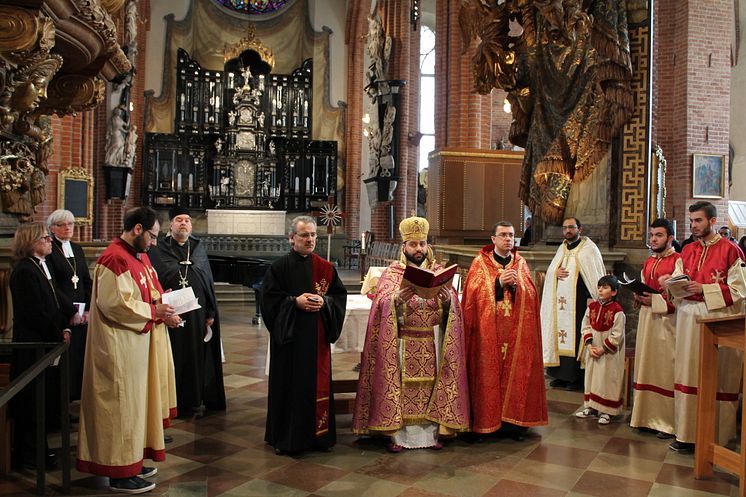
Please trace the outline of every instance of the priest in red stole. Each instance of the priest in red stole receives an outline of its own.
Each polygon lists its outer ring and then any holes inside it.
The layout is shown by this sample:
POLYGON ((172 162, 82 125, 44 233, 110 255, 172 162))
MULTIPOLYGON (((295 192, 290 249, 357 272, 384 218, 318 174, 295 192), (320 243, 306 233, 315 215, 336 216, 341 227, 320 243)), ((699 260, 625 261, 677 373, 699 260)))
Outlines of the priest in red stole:
POLYGON ((336 443, 334 404, 331 388, 331 355, 330 344, 336 342, 341 332, 345 313, 347 292, 332 264, 313 253, 317 236, 315 219, 307 216, 298 216, 291 221, 290 239, 292 250, 272 264, 265 277, 262 287, 262 314, 270 334, 270 354, 268 404, 265 441, 274 448, 277 454, 292 453, 308 450, 327 450, 336 443))
POLYGON ((427 448, 438 449, 442 447, 439 437, 453 437, 456 432, 467 431, 469 422, 467 381, 461 309, 457 295, 451 286, 443 287, 433 298, 424 298, 415 294, 410 286, 402 285, 404 270, 408 264, 432 270, 439 269, 427 244, 429 225, 425 218, 411 217, 400 222, 400 232, 404 241, 400 260, 391 264, 381 275, 369 318, 351 430, 358 435, 375 434, 391 436, 389 452, 399 452, 404 449, 427 448))
POLYGON ((547 425, 548 419, 542 353, 541 329, 537 291, 531 278, 527 262, 518 252, 514 252, 514 227, 508 221, 500 221, 493 226, 492 244, 485 246, 473 261, 466 280, 462 298, 468 353, 468 366, 472 419, 472 430, 476 433, 492 433, 504 426, 517 436, 530 426, 547 425))

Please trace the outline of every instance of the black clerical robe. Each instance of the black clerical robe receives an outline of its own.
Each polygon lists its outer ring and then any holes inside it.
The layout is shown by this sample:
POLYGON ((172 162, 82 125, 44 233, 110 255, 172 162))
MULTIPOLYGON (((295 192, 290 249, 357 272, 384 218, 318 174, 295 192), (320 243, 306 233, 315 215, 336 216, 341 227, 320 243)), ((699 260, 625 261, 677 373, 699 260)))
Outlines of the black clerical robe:
MULTIPOLYGON (((85 311, 90 311, 90 300, 92 288, 92 280, 88 266, 82 247, 76 243, 72 242, 70 244, 74 257, 70 258, 65 257, 61 242, 53 236, 52 240, 53 248, 51 254, 46 257, 47 264, 54 273, 58 290, 74 303, 85 303, 85 311), (73 276, 77 276, 77 282, 73 281, 73 276)), ((71 334, 69 347, 70 369, 70 400, 80 400, 87 331, 87 324, 70 326, 71 334)))
POLYGON ((186 322, 183 327, 169 328, 169 333, 175 370, 178 410, 180 414, 188 414, 203 405, 209 410, 225 410, 226 404, 221 357, 219 316, 214 287, 214 282, 206 251, 199 239, 191 236, 185 244, 181 245, 169 235, 149 251, 149 257, 158 274, 158 278, 164 290, 180 290, 184 279, 192 289, 202 307, 180 316, 186 322), (206 331, 206 322, 207 318, 215 318, 211 327, 213 335, 209 342, 204 342, 206 331), (185 264, 188 259, 191 264, 185 264))
MULTIPOLYGON (((10 286, 13 304, 13 342, 63 342, 63 329, 68 328, 69 321, 76 311, 70 300, 57 288, 51 268, 52 280, 48 280, 38 259, 29 257, 18 262, 14 266, 10 278, 10 286)), ((11 402, 11 411, 14 418, 14 463, 34 462, 35 430, 34 397, 32 388, 24 388, 11 402)), ((59 427, 60 400, 59 391, 59 367, 51 367, 46 370, 46 431, 59 427)), ((30 367, 35 361, 36 352, 30 349, 14 351, 11 366, 11 379, 15 378, 30 367)))
POLYGON ((314 254, 304 257, 293 251, 273 263, 265 276, 262 288, 262 314, 270 335, 270 356, 268 406, 265 441, 280 451, 291 452, 313 449, 327 449, 336 443, 335 419, 331 389, 331 368, 330 345, 338 339, 343 325, 347 293, 333 265, 314 254), (312 293, 324 296, 324 306, 316 313, 303 312, 295 307, 295 297, 305 293, 312 293))

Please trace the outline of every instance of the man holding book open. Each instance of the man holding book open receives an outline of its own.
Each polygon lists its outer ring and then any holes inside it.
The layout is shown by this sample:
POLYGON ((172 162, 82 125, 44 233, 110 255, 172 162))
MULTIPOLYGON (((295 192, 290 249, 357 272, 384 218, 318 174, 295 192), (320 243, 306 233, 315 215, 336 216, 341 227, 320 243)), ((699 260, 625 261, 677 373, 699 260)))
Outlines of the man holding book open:
MULTIPOLYGON (((691 232, 698 240, 685 246, 682 251, 683 271, 674 271, 674 277, 684 273, 690 280, 686 286, 687 296, 674 302, 677 306, 676 321, 675 391, 675 441, 669 446, 673 450, 684 453, 693 453, 696 434, 696 420, 699 365, 700 333, 699 318, 725 317, 743 312, 746 295, 746 284, 742 267, 744 256, 739 247, 719 235, 713 228, 717 221, 717 210, 711 202, 699 201, 688 207, 691 232)), ((719 351, 718 400, 719 419, 718 442, 723 445, 735 435, 738 400, 741 383, 742 358, 739 352, 731 348, 721 347, 719 351)), ((669 286, 670 275, 664 275, 661 279, 665 288, 669 286)))
POLYGON ((548 421, 547 405, 542 355, 542 341, 538 293, 532 280, 527 262, 518 252, 513 251, 515 243, 513 224, 502 220, 493 226, 492 243, 484 247, 473 261, 466 280, 462 299, 467 340, 469 379, 471 392, 472 430, 476 433, 491 433, 499 430, 518 439, 523 438, 523 432, 532 426, 546 425, 548 421))
POLYGON ((676 318, 674 306, 667 294, 663 290, 659 280, 661 276, 682 271, 681 255, 675 251, 672 245, 674 232, 672 222, 661 218, 652 222, 649 229, 648 244, 652 253, 644 263, 641 274, 641 280, 648 288, 633 288, 634 283, 630 283, 628 288, 633 289, 635 305, 640 308, 636 339, 634 378, 634 403, 630 423, 631 427, 658 432, 657 437, 663 439, 670 438, 674 432, 674 373, 676 338, 676 318))
POLYGON ((377 434, 390 436, 389 452, 400 452, 405 448, 443 448, 438 438, 452 436, 469 428, 469 404, 462 315, 458 298, 447 275, 448 270, 438 273, 441 268, 435 261, 426 241, 430 223, 424 218, 410 217, 402 221, 399 227, 403 242, 400 260, 391 264, 381 275, 369 318, 353 418, 353 432, 357 434, 377 434), (415 281, 405 279, 413 271, 415 281), (436 273, 429 278, 425 269, 436 273))

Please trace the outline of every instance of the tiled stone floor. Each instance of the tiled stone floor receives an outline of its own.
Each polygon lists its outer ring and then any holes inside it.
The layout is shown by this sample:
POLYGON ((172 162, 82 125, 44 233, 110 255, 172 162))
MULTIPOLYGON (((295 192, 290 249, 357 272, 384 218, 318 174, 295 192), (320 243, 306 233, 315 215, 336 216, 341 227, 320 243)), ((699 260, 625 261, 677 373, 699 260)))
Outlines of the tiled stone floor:
MULTIPOLYGON (((226 358, 225 381, 229 403, 227 412, 198 419, 178 420, 168 431, 175 441, 167 446, 167 461, 158 464, 157 487, 150 495, 177 497, 291 496, 414 497, 436 496, 537 497, 702 497, 737 494, 737 479, 722 472, 709 481, 693 479, 693 457, 668 451, 668 442, 634 431, 622 420, 601 427, 593 420, 580 420, 571 416, 581 401, 580 393, 549 390, 550 426, 530 430, 528 438, 521 442, 506 439, 472 443, 459 439, 449 442, 442 451, 418 450, 389 455, 382 440, 358 439, 350 433, 351 415, 338 415, 338 445, 330 453, 308 453, 297 457, 277 456, 263 443, 267 384, 264 374, 267 333, 251 323, 254 308, 232 305, 222 307, 223 339, 226 358)), ((0 478, 0 496, 33 495, 35 475, 14 473, 0 478)), ((104 479, 73 471, 73 495, 110 495, 104 479)), ((356 352, 333 354, 335 377, 350 377, 358 358, 356 352)), ((48 473, 47 495, 59 495, 60 471, 48 473)))

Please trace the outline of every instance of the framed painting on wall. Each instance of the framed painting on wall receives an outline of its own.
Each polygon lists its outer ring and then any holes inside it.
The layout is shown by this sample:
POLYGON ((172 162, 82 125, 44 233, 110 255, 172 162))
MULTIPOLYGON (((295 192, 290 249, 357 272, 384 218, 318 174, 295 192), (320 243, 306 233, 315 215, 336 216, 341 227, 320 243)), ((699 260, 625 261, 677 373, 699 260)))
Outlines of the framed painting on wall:
POLYGON ((72 212, 75 218, 76 224, 91 225, 93 220, 93 178, 88 172, 81 168, 71 168, 61 170, 58 174, 58 208, 66 209, 72 212))
POLYGON ((723 198, 725 194, 726 159, 724 155, 698 154, 694 153, 693 158, 692 183, 693 187, 692 196, 695 198, 723 198))

